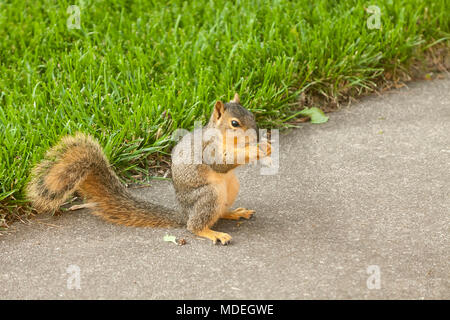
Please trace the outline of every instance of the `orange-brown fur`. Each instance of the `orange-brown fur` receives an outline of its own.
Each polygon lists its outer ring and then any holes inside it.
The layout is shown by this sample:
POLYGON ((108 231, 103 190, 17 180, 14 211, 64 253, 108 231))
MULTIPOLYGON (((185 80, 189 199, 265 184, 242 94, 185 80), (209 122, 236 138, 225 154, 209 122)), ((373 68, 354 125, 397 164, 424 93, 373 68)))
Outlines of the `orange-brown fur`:
POLYGON ((239 190, 239 183, 235 175, 234 170, 232 170, 226 173, 219 173, 212 170, 208 173, 207 179, 208 183, 215 188, 216 192, 218 195, 217 201, 218 205, 216 219, 210 222, 212 223, 208 226, 211 226, 220 218, 224 215, 234 202, 239 190))
POLYGON ((93 205, 92 213, 110 222, 129 226, 150 227, 168 227, 181 225, 181 221, 177 221, 176 211, 145 201, 141 201, 133 197, 121 183, 111 168, 98 143, 89 136, 79 133, 72 137, 64 137, 59 144, 48 151, 43 161, 33 170, 32 177, 27 187, 28 197, 38 211, 47 211, 54 212, 73 192, 78 191, 93 205))
MULTIPOLYGON (((230 211, 239 191, 239 183, 233 169, 241 164, 235 162, 239 155, 245 155, 245 164, 259 159, 265 152, 257 146, 247 144, 243 147, 238 147, 236 137, 231 145, 224 145, 225 153, 229 152, 235 155, 234 161, 224 163, 172 164, 172 173, 173 183, 180 209, 173 210, 134 196, 126 189, 112 169, 98 142, 86 135, 79 133, 73 136, 64 137, 59 143, 48 151, 42 162, 33 169, 30 181, 27 186, 27 195, 37 210, 54 212, 65 202, 70 195, 77 191, 85 197, 92 214, 111 222, 128 226, 149 227, 171 227, 184 225, 195 234, 225 244, 231 240, 231 236, 225 233, 214 231, 210 229, 219 218, 228 219, 250 218, 254 211, 240 208, 230 211)), ((232 130, 241 137, 247 129, 256 129, 255 117, 247 110, 241 106, 238 94, 230 103, 217 102, 207 128, 214 128, 225 134, 226 130, 232 130), (237 131, 236 122, 240 123, 237 131)), ((177 154, 183 150, 179 143, 173 150, 173 154, 177 154)), ((202 148, 211 142, 202 141, 202 148)), ((190 138, 189 134, 184 138, 190 138)), ((269 148, 267 154, 271 154, 269 148)))

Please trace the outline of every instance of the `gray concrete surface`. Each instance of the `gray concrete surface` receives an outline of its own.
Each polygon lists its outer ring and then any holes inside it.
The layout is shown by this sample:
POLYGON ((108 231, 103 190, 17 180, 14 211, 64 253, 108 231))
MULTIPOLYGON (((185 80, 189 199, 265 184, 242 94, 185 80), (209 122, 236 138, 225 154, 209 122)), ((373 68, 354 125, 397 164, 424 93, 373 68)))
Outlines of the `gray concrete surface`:
MULTIPOLYGON (((241 192, 236 205, 256 209, 255 219, 239 224, 229 221, 220 222, 214 229, 230 233, 234 240, 230 246, 213 246, 210 241, 198 239, 184 230, 160 230, 129 228, 108 224, 84 211, 72 212, 58 217, 42 216, 28 224, 16 223, 9 233, 0 237, 0 297, 8 299, 63 298, 226 299, 347 299, 413 299, 450 298, 450 241, 450 79, 413 83, 406 88, 367 98, 330 116, 330 121, 322 125, 306 125, 281 135, 280 168, 278 175, 261 176, 257 167, 240 168, 241 192), (80 273, 80 289, 67 289, 67 282, 71 275, 66 269, 71 265, 79 266, 80 273), (370 289, 367 284, 369 267, 374 265, 380 270, 380 289, 370 289), (180 247, 162 240, 166 233, 187 239, 187 245, 180 247)), ((136 190, 160 202, 173 204, 175 197, 168 181, 155 181, 150 188, 136 190)))

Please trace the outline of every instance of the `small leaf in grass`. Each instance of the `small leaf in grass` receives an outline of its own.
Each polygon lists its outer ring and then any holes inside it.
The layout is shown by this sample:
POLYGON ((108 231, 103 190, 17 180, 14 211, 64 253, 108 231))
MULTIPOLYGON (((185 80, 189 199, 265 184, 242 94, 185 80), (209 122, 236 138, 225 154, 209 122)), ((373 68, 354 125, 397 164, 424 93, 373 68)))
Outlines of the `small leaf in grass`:
POLYGON ((311 121, 311 123, 317 124, 322 123, 324 123, 328 121, 328 117, 326 116, 322 110, 316 107, 312 107, 310 108, 306 108, 299 113, 299 115, 310 117, 311 121))
POLYGON ((167 235, 167 234, 165 235, 163 240, 167 242, 172 242, 176 244, 178 244, 176 240, 176 237, 175 236, 167 235))

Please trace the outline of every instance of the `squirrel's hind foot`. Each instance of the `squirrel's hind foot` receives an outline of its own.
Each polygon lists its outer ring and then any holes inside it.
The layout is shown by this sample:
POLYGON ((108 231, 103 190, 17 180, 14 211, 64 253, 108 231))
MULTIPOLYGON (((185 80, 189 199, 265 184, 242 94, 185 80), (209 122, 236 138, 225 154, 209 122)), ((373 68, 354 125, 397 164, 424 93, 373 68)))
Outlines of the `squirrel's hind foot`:
POLYGON ((240 218, 249 219, 252 217, 255 212, 255 210, 250 210, 243 208, 238 208, 234 210, 226 212, 221 218, 223 219, 234 220, 239 220, 240 218))
POLYGON ((206 228, 201 231, 193 232, 198 236, 203 237, 212 240, 215 245, 218 241, 220 241, 222 245, 226 245, 230 243, 232 238, 229 234, 221 232, 214 231, 208 228, 206 228))

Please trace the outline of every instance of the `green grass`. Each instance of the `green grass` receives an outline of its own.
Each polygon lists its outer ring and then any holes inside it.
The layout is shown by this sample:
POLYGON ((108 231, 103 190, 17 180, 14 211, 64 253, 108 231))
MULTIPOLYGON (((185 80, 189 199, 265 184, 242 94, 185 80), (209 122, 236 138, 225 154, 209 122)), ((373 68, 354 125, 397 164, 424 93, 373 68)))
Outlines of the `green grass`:
POLYGON ((285 0, 271 1, 244 0, 240 1, 85 1, 81 11, 81 30, 69 30, 66 25, 68 6, 80 1, 0 1, 0 212, 23 202, 23 189, 31 167, 42 158, 44 151, 62 136, 78 131, 89 132, 100 140, 112 162, 122 176, 144 171, 149 155, 169 153, 171 145, 170 135, 176 127, 191 128, 195 120, 206 121, 215 99, 230 99, 235 91, 240 93, 245 106, 254 111, 261 126, 281 127, 299 111, 296 102, 301 92, 337 98, 350 91, 356 93, 372 87, 383 72, 408 69, 410 62, 422 56, 424 48, 440 42, 448 45, 450 27, 449 0, 349 1, 289 1, 285 0), (370 5, 377 5, 381 10, 381 29, 369 30, 365 24, 370 15, 364 9, 370 5))

